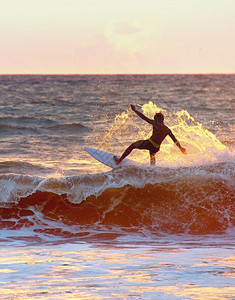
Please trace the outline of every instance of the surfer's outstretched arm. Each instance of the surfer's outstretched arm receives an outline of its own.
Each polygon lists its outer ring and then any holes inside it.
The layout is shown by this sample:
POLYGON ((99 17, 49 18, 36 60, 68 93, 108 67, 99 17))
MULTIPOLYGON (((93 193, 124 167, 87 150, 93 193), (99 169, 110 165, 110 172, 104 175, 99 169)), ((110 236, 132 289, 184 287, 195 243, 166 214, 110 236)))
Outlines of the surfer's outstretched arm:
POLYGON ((150 119, 140 112, 136 110, 135 106, 133 105, 131 105, 131 109, 142 119, 151 124, 153 124, 154 120, 150 119))
POLYGON ((180 143, 176 138, 172 132, 170 131, 169 135, 177 147, 179 148, 182 153, 187 154, 187 153, 186 149, 182 147, 180 143))
POLYGON ((180 141, 176 141, 175 143, 180 150, 183 154, 187 154, 187 152, 185 148, 181 146, 182 145, 178 142, 180 141))

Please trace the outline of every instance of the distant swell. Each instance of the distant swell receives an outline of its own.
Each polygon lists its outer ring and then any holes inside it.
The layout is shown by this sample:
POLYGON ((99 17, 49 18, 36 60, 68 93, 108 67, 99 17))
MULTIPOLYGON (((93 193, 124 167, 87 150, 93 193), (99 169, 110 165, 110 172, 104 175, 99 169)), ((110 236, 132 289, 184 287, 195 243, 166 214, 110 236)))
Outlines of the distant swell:
POLYGON ((56 228, 50 226, 51 221, 55 224, 63 224, 67 226, 85 225, 92 226, 96 224, 104 226, 117 226, 127 228, 133 228, 144 227, 155 232, 200 234, 219 233, 223 232, 235 226, 234 190, 228 186, 226 181, 219 179, 212 179, 202 180, 202 178, 194 178, 190 185, 182 180, 178 179, 171 181, 152 184, 147 184, 143 187, 136 187, 128 184, 121 187, 109 188, 105 189, 99 196, 91 195, 79 203, 72 203, 66 193, 59 195, 57 193, 45 191, 35 191, 31 195, 20 198, 17 203, 9 202, 2 205, 0 209, 1 219, 0 228, 15 229, 19 229, 23 227, 30 227, 36 232, 42 232, 54 234, 58 234, 56 228))
POLYGON ((87 127, 79 123, 72 123, 70 124, 60 124, 50 127, 50 129, 59 130, 65 130, 70 131, 68 130, 72 131, 77 130, 87 129, 87 127))
POLYGON ((51 120, 43 118, 37 119, 33 118, 22 117, 18 118, 0 118, 0 130, 4 133, 8 133, 12 134, 12 131, 22 133, 22 131, 26 131, 30 133, 39 133, 40 130, 53 130, 53 132, 59 131, 60 132, 68 131, 69 132, 75 132, 83 130, 87 130, 90 129, 90 128, 79 123, 57 124, 51 120))

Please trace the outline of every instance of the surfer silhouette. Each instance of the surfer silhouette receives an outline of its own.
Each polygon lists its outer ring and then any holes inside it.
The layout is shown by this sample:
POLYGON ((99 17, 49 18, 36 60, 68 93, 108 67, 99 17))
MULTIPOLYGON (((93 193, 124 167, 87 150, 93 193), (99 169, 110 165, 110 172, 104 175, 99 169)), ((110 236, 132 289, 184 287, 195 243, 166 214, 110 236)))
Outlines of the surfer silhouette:
POLYGON ((150 158, 150 163, 151 165, 155 165, 156 161, 155 157, 156 153, 160 150, 160 146, 163 141, 167 135, 169 135, 173 141, 178 147, 182 153, 187 154, 186 149, 181 146, 181 145, 172 132, 164 123, 164 115, 161 113, 156 113, 154 117, 154 119, 150 119, 140 112, 136 110, 135 106, 131 104, 131 109, 142 119, 153 126, 152 136, 149 139, 145 140, 140 140, 133 143, 124 151, 120 158, 116 156, 114 156, 114 161, 115 161, 117 165, 121 163, 122 160, 130 154, 133 149, 144 149, 149 150, 150 158))

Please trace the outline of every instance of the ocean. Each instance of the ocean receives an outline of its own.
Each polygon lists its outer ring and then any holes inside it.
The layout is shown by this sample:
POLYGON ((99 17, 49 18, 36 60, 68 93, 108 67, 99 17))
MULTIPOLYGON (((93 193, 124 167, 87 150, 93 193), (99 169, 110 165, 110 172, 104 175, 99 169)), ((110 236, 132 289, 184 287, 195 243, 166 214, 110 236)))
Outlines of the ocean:
POLYGON ((235 299, 235 135, 235 75, 225 75, 0 75, 0 299, 216 299, 235 299), (113 170, 92 158, 83 148, 92 147, 120 155, 133 141, 149 138, 152 127, 136 115, 130 108, 131 103, 151 119, 160 110, 164 115, 166 124, 187 151, 187 155, 183 155, 168 136, 156 156, 156 166, 149 166, 149 153, 145 150, 133 150, 128 158, 137 161, 140 165, 118 168, 113 170))

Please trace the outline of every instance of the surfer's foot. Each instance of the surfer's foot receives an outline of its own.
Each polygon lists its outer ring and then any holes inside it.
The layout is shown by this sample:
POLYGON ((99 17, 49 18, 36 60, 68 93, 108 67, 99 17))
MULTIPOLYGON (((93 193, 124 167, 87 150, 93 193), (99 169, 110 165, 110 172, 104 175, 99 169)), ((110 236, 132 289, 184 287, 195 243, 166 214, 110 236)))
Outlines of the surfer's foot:
POLYGON ((117 165, 120 164, 120 161, 118 157, 116 156, 113 157, 115 162, 117 165))

